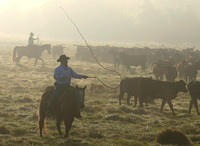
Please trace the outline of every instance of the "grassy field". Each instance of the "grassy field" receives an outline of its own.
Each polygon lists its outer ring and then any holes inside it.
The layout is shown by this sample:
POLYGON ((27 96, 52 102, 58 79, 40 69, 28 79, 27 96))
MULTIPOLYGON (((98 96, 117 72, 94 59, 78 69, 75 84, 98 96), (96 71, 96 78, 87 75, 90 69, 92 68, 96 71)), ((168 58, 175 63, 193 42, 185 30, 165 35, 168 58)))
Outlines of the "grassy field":
MULTIPOLYGON (((73 86, 77 84, 81 86, 87 85, 85 104, 87 106, 83 109, 82 114, 83 118, 80 120, 75 119, 68 139, 61 138, 57 132, 55 119, 52 117, 47 117, 47 126, 48 130, 44 137, 40 139, 38 131, 34 131, 37 123, 37 112, 41 95, 42 95, 46 87, 54 83, 53 77, 53 71, 55 67, 59 65, 53 57, 44 52, 43 56, 45 63, 44 69, 39 61, 38 66, 34 67, 34 59, 22 58, 21 65, 16 66, 11 59, 14 45, 4 45, 0 47, 1 54, 0 57, 0 139, 0 145, 126 145, 136 146, 143 145, 155 145, 155 139, 160 130, 171 127, 183 131, 187 136, 193 145, 200 145, 200 119, 193 107, 191 115, 188 112, 190 97, 188 93, 180 93, 177 98, 172 101, 177 117, 172 116, 169 106, 166 104, 162 113, 159 112, 161 104, 161 100, 155 100, 155 104, 149 104, 149 109, 145 108, 142 110, 138 107, 133 107, 133 97, 131 100, 132 105, 128 106, 126 104, 126 96, 122 101, 122 105, 119 106, 118 101, 119 89, 114 90, 106 88, 101 90, 97 90, 91 93, 90 88, 91 84, 100 84, 97 80, 93 79, 80 80, 74 79, 72 81, 73 86)), ((75 58, 75 48, 71 45, 69 45, 68 49, 65 50, 66 55, 71 57, 69 64, 76 72, 92 76, 96 76, 102 79, 107 84, 114 86, 118 85, 120 81, 118 76, 101 68, 96 64, 81 61, 75 58)), ((151 70, 148 70, 147 73, 142 73, 140 67, 132 69, 131 73, 127 73, 124 68, 120 68, 119 72, 125 77, 146 76, 150 76, 154 77, 151 70)), ((106 67, 113 68, 113 64, 104 64, 106 67)), ((62 122, 62 130, 64 133, 64 125, 62 122)))

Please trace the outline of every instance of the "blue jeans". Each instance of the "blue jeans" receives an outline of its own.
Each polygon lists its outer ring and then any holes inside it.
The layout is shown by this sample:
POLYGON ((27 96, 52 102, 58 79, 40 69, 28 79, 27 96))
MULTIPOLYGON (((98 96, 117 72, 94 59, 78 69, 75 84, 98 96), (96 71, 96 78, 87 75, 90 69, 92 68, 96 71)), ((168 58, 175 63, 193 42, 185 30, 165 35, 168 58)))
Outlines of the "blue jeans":
POLYGON ((54 89, 53 95, 51 97, 48 103, 48 106, 46 111, 48 114, 54 105, 55 105, 59 98, 66 88, 67 85, 61 85, 57 84, 54 89))

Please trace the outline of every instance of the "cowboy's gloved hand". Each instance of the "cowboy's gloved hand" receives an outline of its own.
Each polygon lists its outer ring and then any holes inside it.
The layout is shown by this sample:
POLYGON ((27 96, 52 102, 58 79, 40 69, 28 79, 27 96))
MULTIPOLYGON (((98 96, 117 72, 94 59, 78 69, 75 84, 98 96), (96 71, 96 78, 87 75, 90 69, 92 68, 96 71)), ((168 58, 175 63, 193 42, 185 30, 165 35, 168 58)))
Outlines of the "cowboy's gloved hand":
POLYGON ((89 77, 85 75, 84 76, 83 74, 83 78, 86 79, 89 77))
POLYGON ((62 78, 67 79, 67 76, 63 75, 65 76, 62 78))

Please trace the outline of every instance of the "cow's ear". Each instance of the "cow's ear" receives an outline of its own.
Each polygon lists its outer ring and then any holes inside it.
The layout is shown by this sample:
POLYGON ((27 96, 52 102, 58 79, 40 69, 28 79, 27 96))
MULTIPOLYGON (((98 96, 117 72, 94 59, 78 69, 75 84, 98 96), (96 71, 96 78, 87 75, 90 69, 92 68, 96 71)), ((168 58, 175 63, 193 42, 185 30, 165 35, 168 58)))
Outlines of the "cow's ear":
POLYGON ((85 90, 87 86, 84 86, 83 90, 84 89, 85 90))

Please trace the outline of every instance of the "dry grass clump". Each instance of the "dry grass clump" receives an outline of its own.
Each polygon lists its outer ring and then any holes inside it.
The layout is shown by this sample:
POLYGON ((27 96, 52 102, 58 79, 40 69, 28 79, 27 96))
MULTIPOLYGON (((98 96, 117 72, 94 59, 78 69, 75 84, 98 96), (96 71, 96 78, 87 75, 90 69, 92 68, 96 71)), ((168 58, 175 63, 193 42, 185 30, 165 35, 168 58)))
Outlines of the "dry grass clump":
POLYGON ((113 114, 108 116, 104 119, 106 120, 117 121, 129 123, 135 123, 135 124, 139 122, 143 122, 144 120, 142 118, 132 115, 129 114, 129 115, 120 116, 119 114, 113 114))
POLYGON ((133 110, 132 113, 139 115, 144 115, 148 114, 148 111, 143 110, 145 109, 139 108, 137 108, 133 110))
POLYGON ((83 111, 87 113, 96 113, 104 110, 103 109, 101 106, 97 106, 89 105, 85 107, 83 111))
POLYGON ((25 97, 21 99, 17 99, 16 102, 27 103, 32 103, 33 101, 34 100, 28 97, 25 97))
POLYGON ((26 134, 26 129, 24 128, 25 129, 17 128, 13 130, 13 134, 16 136, 22 136, 26 134))
POLYGON ((104 136, 102 132, 102 131, 99 130, 93 127, 89 129, 89 131, 88 136, 92 138, 97 138, 102 139, 104 136))
POLYGON ((180 125, 181 130, 185 132, 187 134, 199 134, 200 130, 199 130, 198 126, 196 126, 192 124, 185 124, 181 126, 180 125))
POLYGON ((156 138, 156 143, 158 143, 162 145, 173 145, 184 146, 182 145, 186 146, 191 144, 187 137, 186 136, 183 132, 175 129, 168 128, 164 130, 159 133, 156 138))
POLYGON ((191 137, 191 139, 192 141, 200 144, 200 134, 196 135, 195 135, 191 137))
POLYGON ((122 113, 121 112, 118 107, 116 107, 111 105, 106 108, 106 112, 110 114, 118 113, 122 113))
POLYGON ((10 103, 10 101, 11 100, 7 99, 7 97, 2 98, 1 96, 0 101, 0 103, 10 103))
POLYGON ((10 134, 11 133, 8 127, 4 125, 0 125, 0 134, 10 134))
POLYGON ((106 120, 119 121, 123 121, 123 118, 116 114, 113 114, 108 116, 104 119, 106 120))
POLYGON ((120 110, 125 113, 133 113, 134 110, 131 108, 127 106, 123 105, 124 106, 120 106, 120 110))

